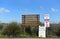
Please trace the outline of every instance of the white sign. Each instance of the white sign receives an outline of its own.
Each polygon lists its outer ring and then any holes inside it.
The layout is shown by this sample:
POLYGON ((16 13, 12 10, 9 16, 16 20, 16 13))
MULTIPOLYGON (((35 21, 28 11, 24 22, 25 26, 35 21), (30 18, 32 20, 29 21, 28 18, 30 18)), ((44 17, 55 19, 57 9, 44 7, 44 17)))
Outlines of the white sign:
POLYGON ((50 23, 49 22, 45 22, 44 25, 46 27, 50 27, 50 23))
POLYGON ((46 27, 42 26, 39 26, 39 37, 46 37, 46 27))
POLYGON ((44 19, 49 19, 49 14, 45 14, 44 17, 44 19))
POLYGON ((49 14, 45 14, 44 17, 44 26, 46 27, 50 27, 49 18, 49 14))

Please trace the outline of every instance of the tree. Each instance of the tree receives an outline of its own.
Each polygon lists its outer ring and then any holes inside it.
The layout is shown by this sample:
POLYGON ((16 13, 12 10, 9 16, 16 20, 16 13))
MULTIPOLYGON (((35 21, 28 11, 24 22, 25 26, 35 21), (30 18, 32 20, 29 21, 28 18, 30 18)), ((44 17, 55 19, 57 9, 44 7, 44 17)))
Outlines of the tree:
POLYGON ((30 35, 32 35, 31 27, 29 26, 27 27, 25 27, 25 32, 29 34, 30 35))
POLYGON ((39 26, 35 26, 32 31, 34 34, 34 35, 38 36, 39 26))
POLYGON ((3 24, 0 24, 0 30, 2 30, 3 26, 3 24))
POLYGON ((57 26, 58 26, 57 30, 58 29, 56 33, 57 36, 60 36, 60 22, 57 26))
POLYGON ((46 30, 46 36, 49 37, 54 37, 58 35, 56 34, 60 35, 57 33, 59 30, 59 24, 55 23, 53 23, 49 25, 51 26, 49 27, 47 27, 46 30))
POLYGON ((17 37, 20 35, 20 27, 18 23, 14 22, 11 23, 10 22, 4 30, 3 33, 4 34, 10 37, 10 36, 17 37))

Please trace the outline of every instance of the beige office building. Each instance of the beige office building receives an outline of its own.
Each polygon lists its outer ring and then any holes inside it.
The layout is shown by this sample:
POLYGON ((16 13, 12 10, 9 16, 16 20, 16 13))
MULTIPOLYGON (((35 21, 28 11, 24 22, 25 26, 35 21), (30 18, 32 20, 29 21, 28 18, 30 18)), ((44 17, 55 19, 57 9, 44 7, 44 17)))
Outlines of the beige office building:
POLYGON ((34 14, 30 15, 22 15, 22 25, 25 26, 38 26, 39 24, 39 15, 37 14, 34 14))

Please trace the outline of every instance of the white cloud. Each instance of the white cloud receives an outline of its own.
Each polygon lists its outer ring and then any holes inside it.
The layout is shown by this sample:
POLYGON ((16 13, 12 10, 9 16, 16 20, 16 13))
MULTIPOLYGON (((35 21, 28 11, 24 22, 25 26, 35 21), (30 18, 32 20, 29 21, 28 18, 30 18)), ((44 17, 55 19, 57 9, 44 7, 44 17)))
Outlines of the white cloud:
POLYGON ((0 8, 0 12, 4 12, 9 13, 11 11, 9 10, 4 8, 0 8))
POLYGON ((53 12, 57 12, 58 10, 54 8, 51 8, 52 13, 53 12))
POLYGON ((41 5, 40 7, 40 11, 43 11, 44 9, 41 5))
POLYGON ((29 9, 25 9, 27 8, 23 9, 18 10, 22 13, 28 13, 29 11, 29 9))

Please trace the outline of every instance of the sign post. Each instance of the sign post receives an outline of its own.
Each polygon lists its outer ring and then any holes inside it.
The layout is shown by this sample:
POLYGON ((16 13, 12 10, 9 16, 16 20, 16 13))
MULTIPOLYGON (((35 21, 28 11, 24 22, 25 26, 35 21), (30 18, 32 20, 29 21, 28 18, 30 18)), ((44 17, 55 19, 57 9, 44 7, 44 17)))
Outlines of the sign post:
POLYGON ((50 27, 50 26, 49 23, 50 25, 49 20, 49 14, 45 14, 44 17, 44 26, 46 27, 50 27))
POLYGON ((50 27, 49 18, 49 14, 45 14, 44 17, 44 26, 40 26, 39 24, 39 37, 46 37, 46 27, 50 27))

